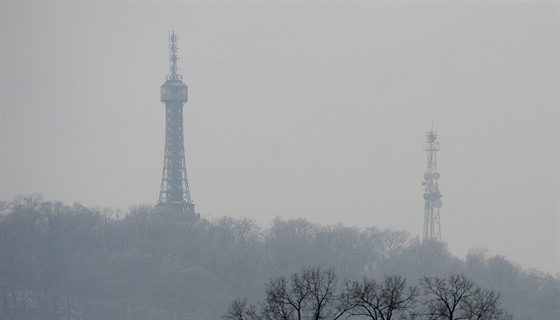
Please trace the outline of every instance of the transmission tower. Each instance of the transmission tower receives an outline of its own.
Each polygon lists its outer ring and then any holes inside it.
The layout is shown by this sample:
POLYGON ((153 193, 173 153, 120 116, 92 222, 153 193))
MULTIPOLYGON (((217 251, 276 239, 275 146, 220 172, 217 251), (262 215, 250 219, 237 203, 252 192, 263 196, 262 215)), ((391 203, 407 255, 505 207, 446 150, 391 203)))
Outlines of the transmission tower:
POLYGON ((427 142, 424 149, 427 155, 427 169, 424 175, 424 179, 423 183, 424 189, 425 208, 424 217, 424 227, 423 240, 441 240, 440 219, 440 209, 442 206, 441 198, 443 194, 439 191, 438 180, 441 176, 437 170, 437 153, 440 149, 439 143, 437 140, 438 134, 434 130, 427 132, 426 136, 427 142))
POLYGON ((182 77, 178 72, 177 42, 178 38, 176 34, 172 32, 169 37, 169 73, 166 77, 165 83, 161 87, 161 101, 165 106, 166 113, 165 142, 165 146, 162 179, 158 203, 156 207, 183 213, 194 216, 194 204, 191 199, 188 185, 184 144, 183 117, 183 106, 187 102, 188 90, 187 85, 182 81, 182 77))

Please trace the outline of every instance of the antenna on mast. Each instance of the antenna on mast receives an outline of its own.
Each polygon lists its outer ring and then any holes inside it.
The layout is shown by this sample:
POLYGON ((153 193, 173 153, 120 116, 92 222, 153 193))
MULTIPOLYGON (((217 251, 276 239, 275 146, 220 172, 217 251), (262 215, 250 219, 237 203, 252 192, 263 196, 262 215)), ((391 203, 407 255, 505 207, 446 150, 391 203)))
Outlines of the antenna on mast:
POLYGON ((439 185, 438 181, 441 176, 437 170, 437 153, 440 149, 439 142, 437 141, 438 133, 433 128, 433 121, 432 123, 432 129, 426 133, 426 144, 424 149, 427 155, 427 169, 424 175, 424 180, 422 184, 424 188, 425 209, 424 214, 424 240, 434 240, 441 241, 440 212, 442 205, 441 199, 442 195, 439 189, 439 185))
POLYGON ((168 80, 182 80, 182 76, 178 72, 178 68, 177 64, 178 58, 177 52, 179 48, 177 45, 178 37, 173 30, 169 37, 169 73, 166 78, 168 80))

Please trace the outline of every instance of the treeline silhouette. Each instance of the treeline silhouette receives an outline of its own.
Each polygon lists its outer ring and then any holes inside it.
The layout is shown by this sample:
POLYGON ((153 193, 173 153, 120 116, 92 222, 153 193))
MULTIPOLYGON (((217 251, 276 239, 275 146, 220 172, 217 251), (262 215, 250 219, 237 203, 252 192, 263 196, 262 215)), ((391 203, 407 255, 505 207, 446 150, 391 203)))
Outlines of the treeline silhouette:
POLYGON ((324 269, 316 268, 305 268, 295 273, 288 279, 282 276, 271 280, 266 284, 265 299, 256 305, 248 305, 247 299, 235 299, 228 308, 225 319, 230 320, 327 320, 350 319, 382 320, 401 319, 438 320, 512 320, 511 316, 500 309, 500 295, 494 291, 480 288, 470 279, 463 274, 450 274, 447 278, 435 277, 423 277, 420 282, 421 291, 417 286, 406 287, 406 280, 401 275, 385 276, 381 282, 371 277, 365 277, 359 281, 346 280, 342 286, 338 284, 338 279, 334 269, 324 269))
POLYGON ((366 278, 382 282, 385 277, 395 275, 403 278, 411 286, 418 286, 427 278, 446 277, 451 273, 467 277, 482 290, 490 290, 500 295, 501 309, 519 319, 560 319, 560 282, 558 277, 540 271, 524 269, 502 256, 488 256, 483 249, 472 250, 464 260, 451 255, 445 243, 422 241, 406 232, 372 227, 363 229, 340 225, 324 226, 313 224, 303 219, 289 220, 276 219, 267 230, 260 229, 253 220, 228 218, 210 219, 190 219, 184 215, 154 210, 152 206, 137 206, 124 213, 115 210, 88 208, 78 204, 68 205, 55 201, 47 201, 36 194, 1 203, 0 230, 0 319, 221 319, 235 299, 246 297, 251 305, 260 301, 267 294, 264 284, 279 277, 289 277, 305 268, 317 267, 335 270, 338 278, 356 281, 366 278))

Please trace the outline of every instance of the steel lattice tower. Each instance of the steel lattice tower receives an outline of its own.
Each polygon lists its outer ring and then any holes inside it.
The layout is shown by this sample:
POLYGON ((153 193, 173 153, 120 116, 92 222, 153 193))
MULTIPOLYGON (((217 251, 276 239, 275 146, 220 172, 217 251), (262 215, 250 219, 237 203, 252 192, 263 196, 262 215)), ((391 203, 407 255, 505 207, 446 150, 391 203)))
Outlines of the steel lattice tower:
POLYGON ((178 37, 173 31, 169 37, 169 73, 166 77, 166 81, 161 87, 161 102, 165 104, 166 114, 165 143, 164 160, 162 178, 159 199, 156 206, 168 210, 179 211, 190 215, 194 215, 194 205, 191 199, 188 185, 184 144, 183 117, 183 106, 187 102, 188 92, 187 85, 182 81, 182 77, 178 72, 177 63, 178 59, 177 53, 178 49, 177 44, 178 37))
POLYGON ((441 240, 440 219, 440 209, 442 205, 441 199, 442 195, 439 190, 438 181, 440 175, 437 169, 437 160, 436 155, 440 148, 438 140, 437 142, 438 133, 432 130, 426 133, 427 142, 424 149, 427 155, 427 170, 424 175, 424 197, 425 201, 424 224, 424 232, 423 236, 424 240, 441 240))

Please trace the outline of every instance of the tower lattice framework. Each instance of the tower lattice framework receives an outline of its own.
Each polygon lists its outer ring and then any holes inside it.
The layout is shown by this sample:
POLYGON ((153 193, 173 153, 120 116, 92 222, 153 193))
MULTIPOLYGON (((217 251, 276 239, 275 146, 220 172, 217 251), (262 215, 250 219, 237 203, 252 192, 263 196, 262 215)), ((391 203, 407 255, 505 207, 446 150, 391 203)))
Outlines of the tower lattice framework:
POLYGON ((156 206, 168 210, 179 211, 187 214, 194 215, 194 204, 191 199, 187 176, 184 142, 183 119, 183 107, 188 99, 188 86, 182 81, 182 77, 178 72, 177 42, 178 38, 174 31, 169 35, 169 73, 166 77, 165 83, 161 87, 161 101, 165 106, 166 113, 165 142, 165 146, 162 179, 158 203, 156 206))
POLYGON ((424 175, 424 195, 425 203, 423 240, 441 240, 440 209, 442 207, 442 203, 441 199, 442 195, 439 189, 438 179, 441 177, 437 169, 437 153, 440 149, 439 142, 437 141, 438 133, 434 130, 427 132, 426 137, 427 141, 424 149, 427 155, 427 169, 424 175))

